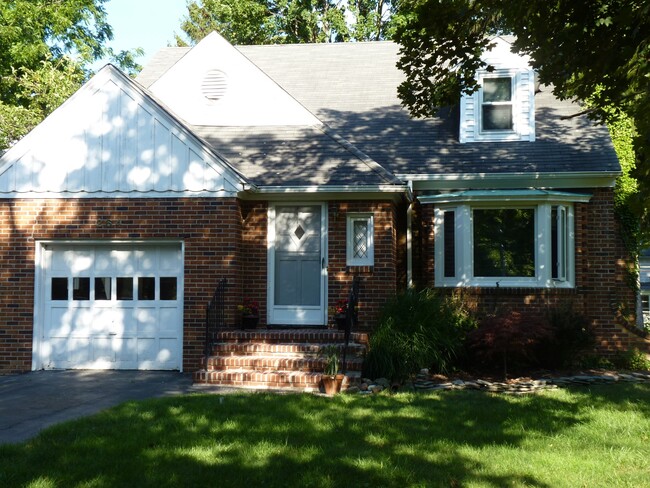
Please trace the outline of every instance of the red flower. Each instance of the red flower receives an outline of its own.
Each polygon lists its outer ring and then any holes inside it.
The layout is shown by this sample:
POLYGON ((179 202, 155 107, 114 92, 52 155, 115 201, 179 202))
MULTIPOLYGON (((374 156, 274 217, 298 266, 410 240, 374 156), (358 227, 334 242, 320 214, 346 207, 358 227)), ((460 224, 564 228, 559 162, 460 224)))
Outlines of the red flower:
POLYGON ((238 310, 242 312, 242 314, 246 316, 249 315, 259 315, 259 303, 251 299, 252 298, 245 297, 242 304, 238 306, 238 310))

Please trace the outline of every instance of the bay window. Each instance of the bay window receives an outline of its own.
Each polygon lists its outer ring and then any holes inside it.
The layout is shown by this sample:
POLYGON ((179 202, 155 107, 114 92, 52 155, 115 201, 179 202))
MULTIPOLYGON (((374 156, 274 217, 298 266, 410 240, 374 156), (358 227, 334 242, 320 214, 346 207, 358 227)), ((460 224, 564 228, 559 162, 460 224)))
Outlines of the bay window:
POLYGON ((505 205, 488 202, 468 202, 453 204, 437 205, 435 212, 435 286, 535 287, 572 287, 574 279, 574 255, 573 207, 567 203, 555 204, 551 202, 524 202, 517 203, 511 202, 505 205))

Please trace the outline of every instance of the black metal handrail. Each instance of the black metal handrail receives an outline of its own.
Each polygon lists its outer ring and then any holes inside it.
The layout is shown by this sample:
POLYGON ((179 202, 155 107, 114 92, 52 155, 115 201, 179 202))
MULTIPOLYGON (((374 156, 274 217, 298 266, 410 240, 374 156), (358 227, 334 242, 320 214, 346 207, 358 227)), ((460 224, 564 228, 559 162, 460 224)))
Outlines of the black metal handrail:
POLYGON ((212 352, 212 348, 216 342, 218 331, 225 326, 225 292, 227 285, 227 278, 221 278, 218 283, 212 298, 206 307, 206 319, 205 328, 206 332, 205 343, 205 348, 204 352, 207 366, 207 359, 212 352))
POLYGON ((354 276, 348 296, 345 320, 344 338, 345 342, 342 361, 342 373, 347 373, 347 353, 351 334, 353 327, 356 327, 358 320, 358 305, 359 291, 361 279, 359 276, 354 276))

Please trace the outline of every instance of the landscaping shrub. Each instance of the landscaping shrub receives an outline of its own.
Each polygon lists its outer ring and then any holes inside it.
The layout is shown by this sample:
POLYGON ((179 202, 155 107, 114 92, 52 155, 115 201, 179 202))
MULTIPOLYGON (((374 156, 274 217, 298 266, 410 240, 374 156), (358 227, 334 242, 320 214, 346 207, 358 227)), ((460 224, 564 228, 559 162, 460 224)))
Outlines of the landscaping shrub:
POLYGON ((385 306, 377 329, 370 338, 369 348, 364 364, 364 375, 371 378, 384 377, 394 380, 403 380, 416 373, 423 368, 429 368, 433 371, 445 372, 453 368, 462 352, 466 334, 476 326, 474 319, 468 313, 459 299, 443 295, 429 288, 419 291, 410 290, 397 296, 385 306))
POLYGON ((580 362, 580 357, 593 348, 596 342, 596 337, 593 328, 586 317, 575 310, 572 304, 568 303, 559 307, 551 309, 546 317, 554 335, 541 347, 539 355, 540 362, 543 366, 551 368, 571 367, 580 362))
POLYGON ((625 370, 638 371, 650 371, 650 361, 647 356, 636 348, 633 348, 627 351, 617 353, 612 360, 612 362, 616 368, 625 370))
POLYGON ((490 367, 497 367, 500 363, 503 368, 504 377, 507 377, 509 365, 516 364, 520 366, 535 364, 536 358, 535 351, 543 342, 551 340, 553 332, 551 328, 547 323, 515 311, 510 311, 499 315, 487 317, 481 321, 478 328, 468 334, 467 341, 470 351, 480 360, 490 367))

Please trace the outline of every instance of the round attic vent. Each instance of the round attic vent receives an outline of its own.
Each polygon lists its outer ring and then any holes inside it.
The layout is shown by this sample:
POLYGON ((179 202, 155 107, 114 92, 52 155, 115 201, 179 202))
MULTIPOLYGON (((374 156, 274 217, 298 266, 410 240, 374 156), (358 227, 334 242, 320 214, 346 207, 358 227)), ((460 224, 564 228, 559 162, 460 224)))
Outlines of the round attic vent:
POLYGON ((201 87, 202 93, 208 100, 215 101, 222 99, 225 95, 228 87, 227 78, 226 74, 219 70, 210 70, 205 74, 201 87))

